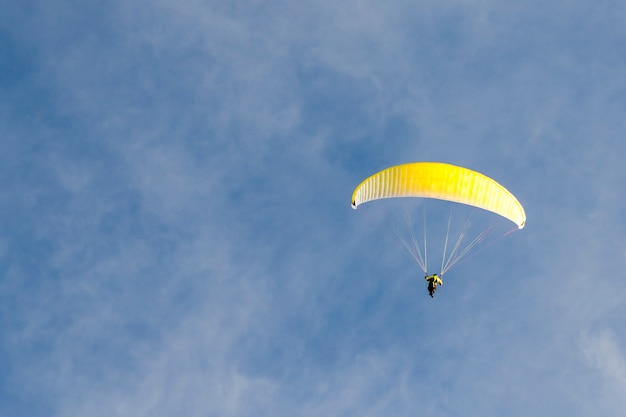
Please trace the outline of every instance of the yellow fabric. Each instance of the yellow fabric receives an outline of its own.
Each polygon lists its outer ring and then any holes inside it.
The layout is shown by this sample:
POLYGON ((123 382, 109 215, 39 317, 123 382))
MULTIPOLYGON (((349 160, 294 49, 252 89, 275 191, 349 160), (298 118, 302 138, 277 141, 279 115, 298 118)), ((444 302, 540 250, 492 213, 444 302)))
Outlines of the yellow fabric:
POLYGON ((441 285, 443 284, 441 279, 439 276, 431 275, 433 276, 429 276, 425 277, 425 280, 429 282, 432 281, 434 285, 441 285))
POLYGON ((432 162, 416 162, 391 167, 374 174, 366 179, 356 187, 352 196, 352 206, 356 209, 359 204, 379 199, 398 197, 415 197, 432 198, 456 202, 477 207, 496 213, 514 222, 520 229, 524 227, 526 219, 524 209, 517 199, 507 190, 494 180, 480 173, 464 168, 444 163, 432 162))

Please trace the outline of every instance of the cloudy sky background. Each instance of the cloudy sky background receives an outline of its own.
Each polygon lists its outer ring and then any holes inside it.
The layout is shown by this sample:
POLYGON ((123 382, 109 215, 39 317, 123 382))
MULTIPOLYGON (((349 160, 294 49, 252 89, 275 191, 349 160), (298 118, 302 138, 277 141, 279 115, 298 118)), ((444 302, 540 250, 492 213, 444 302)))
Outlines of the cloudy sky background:
POLYGON ((617 1, 528 1, 521 3, 490 1, 231 1, 0 1, 0 416, 497 416, 621 416, 626 408, 626 240, 624 184, 626 180, 626 5, 617 1), (527 209, 528 225, 453 269, 433 301, 427 296, 421 271, 389 236, 389 223, 382 217, 350 208, 350 194, 362 179, 385 166, 419 160, 444 161, 476 169, 495 178, 513 192, 527 209))

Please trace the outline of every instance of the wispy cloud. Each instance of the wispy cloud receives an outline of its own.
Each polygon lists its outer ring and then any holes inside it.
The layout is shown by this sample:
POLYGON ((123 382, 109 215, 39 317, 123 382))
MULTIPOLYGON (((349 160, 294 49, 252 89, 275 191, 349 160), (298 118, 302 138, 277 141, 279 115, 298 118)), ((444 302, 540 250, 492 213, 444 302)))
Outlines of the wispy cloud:
POLYGON ((605 415, 621 415, 626 374, 621 335, 626 285, 619 273, 624 267, 623 169, 624 59, 619 54, 625 33, 621 23, 625 8, 616 4, 538 2, 516 6, 490 2, 325 2, 168 2, 80 5, 32 1, 27 8, 12 4, 0 15, 1 50, 12 59, 0 62, 0 275, 0 414, 13 415, 382 415, 587 415, 601 409, 605 415), (496 178, 519 197, 529 214, 527 227, 468 261, 452 273, 433 301, 425 295, 423 277, 394 241, 387 218, 349 207, 349 196, 358 182, 382 167, 411 160, 444 160, 476 169, 496 178))
POLYGON ((624 349, 621 345, 620 340, 614 331, 606 327, 600 327, 599 329, 583 334, 579 342, 580 349, 589 366, 597 371, 597 374, 593 376, 591 380, 595 382, 592 388, 594 395, 598 396, 599 401, 608 412, 622 408, 626 405, 624 398, 620 393, 623 393, 626 388, 626 357, 624 353, 624 349))

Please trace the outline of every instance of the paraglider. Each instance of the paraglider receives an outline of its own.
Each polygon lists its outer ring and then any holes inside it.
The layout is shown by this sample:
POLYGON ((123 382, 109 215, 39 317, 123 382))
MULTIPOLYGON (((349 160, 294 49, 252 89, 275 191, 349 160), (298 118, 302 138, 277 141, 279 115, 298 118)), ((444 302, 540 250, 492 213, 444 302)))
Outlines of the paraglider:
POLYGON ((443 285, 443 283, 440 277, 435 273, 436 274, 434 274, 430 276, 426 275, 425 279, 428 283, 428 289, 430 297, 433 298, 434 294, 436 291, 437 285, 443 285))
MULTIPOLYGON (((355 188, 352 197, 352 206, 355 210, 359 205, 376 200, 403 197, 434 199, 463 204, 491 212, 511 221, 517 226, 514 230, 521 229, 525 226, 526 218, 525 211, 515 196, 493 179, 469 169, 441 162, 414 162, 386 168, 368 177, 355 188)), ((442 285, 441 277, 463 256, 475 245, 482 241, 482 235, 475 239, 464 249, 460 250, 460 236, 448 261, 444 262, 448 238, 446 234, 442 269, 439 274, 428 275, 426 267, 426 238, 424 238, 424 255, 423 257, 415 238, 410 244, 401 239, 404 246, 410 252, 426 274, 425 278, 429 283, 429 293, 432 298, 437 285, 442 285)))

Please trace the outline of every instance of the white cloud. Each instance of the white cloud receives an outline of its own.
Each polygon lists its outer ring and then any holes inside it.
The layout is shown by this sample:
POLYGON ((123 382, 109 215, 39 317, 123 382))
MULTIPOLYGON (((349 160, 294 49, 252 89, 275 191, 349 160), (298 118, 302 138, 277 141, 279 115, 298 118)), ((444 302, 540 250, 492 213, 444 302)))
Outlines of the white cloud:
POLYGON ((597 375, 593 377, 592 381, 598 381, 591 388, 593 393, 598 399, 600 405, 608 410, 623 410, 626 405, 626 400, 623 395, 626 390, 626 354, 615 332, 605 326, 589 332, 583 333, 579 341, 579 347, 588 366, 597 371, 597 375))
MULTIPOLYGON (((6 320, 0 347, 12 365, 0 384, 22 391, 13 397, 65 415, 416 415, 577 415, 603 401, 605 415, 617 415, 625 406, 615 393, 626 384, 623 345, 615 329, 624 327, 619 313, 626 288, 617 271, 624 270, 623 170, 623 62, 611 51, 624 35, 611 16, 574 7, 563 17, 561 4, 508 8, 490 1, 439 3, 391 2, 311 3, 163 1, 150 5, 127 2, 102 7, 97 16, 84 9, 41 4, 8 29, 21 36, 37 67, 28 80, 40 90, 18 90, 33 103, 14 117, 0 116, 4 151, 0 172, 3 212, 1 311, 6 320), (385 221, 348 208, 351 190, 366 174, 399 160, 451 160, 497 177, 523 200, 529 217, 527 228, 460 268, 433 301, 426 297, 422 278, 402 251, 383 238, 385 221), (587 394, 596 381, 605 392, 587 394), (607 323, 604 330, 591 331, 597 323, 607 323), (604 21, 610 28, 593 36, 604 21)), ((0 415, 8 402, 0 395, 0 415)))

